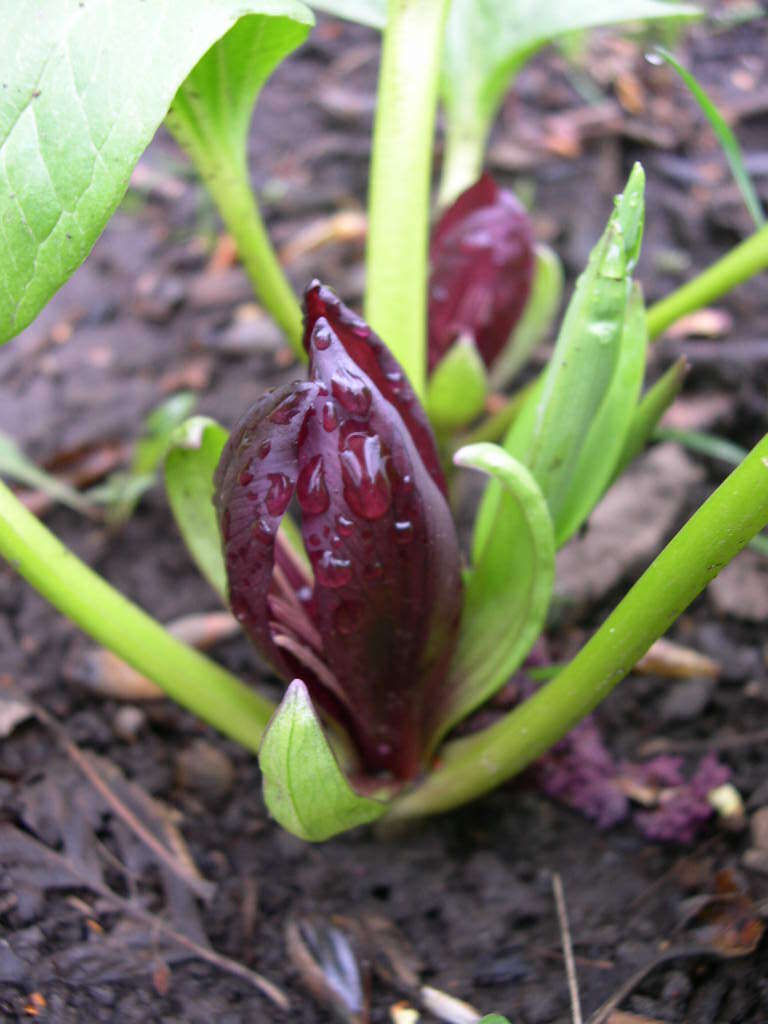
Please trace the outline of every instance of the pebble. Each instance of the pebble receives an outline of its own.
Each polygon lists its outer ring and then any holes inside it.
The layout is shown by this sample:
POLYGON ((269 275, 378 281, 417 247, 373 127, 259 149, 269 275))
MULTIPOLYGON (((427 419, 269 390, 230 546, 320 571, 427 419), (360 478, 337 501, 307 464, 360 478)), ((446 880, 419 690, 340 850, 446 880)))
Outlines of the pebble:
POLYGON ((175 761, 177 782, 181 787, 194 793, 207 802, 214 803, 223 799, 230 793, 234 782, 234 768, 230 759, 224 752, 207 741, 199 738, 178 754, 175 761))
POLYGON ((137 279, 133 301, 133 312, 145 321, 164 325, 170 320, 184 301, 186 293, 184 285, 181 279, 172 275, 162 275, 146 274, 137 279))
POLYGON ((684 682, 676 683, 667 691, 661 702, 659 713, 662 720, 667 723, 688 721, 697 718, 704 710, 709 703, 714 689, 715 681, 710 678, 694 678, 684 682))
POLYGON ((753 847, 763 851, 768 851, 768 806, 757 809, 751 816, 750 825, 752 843, 753 847))
POLYGON ((124 705, 117 710, 112 721, 112 727, 116 737, 126 743, 133 743, 146 726, 147 722, 146 712, 134 705, 124 705))

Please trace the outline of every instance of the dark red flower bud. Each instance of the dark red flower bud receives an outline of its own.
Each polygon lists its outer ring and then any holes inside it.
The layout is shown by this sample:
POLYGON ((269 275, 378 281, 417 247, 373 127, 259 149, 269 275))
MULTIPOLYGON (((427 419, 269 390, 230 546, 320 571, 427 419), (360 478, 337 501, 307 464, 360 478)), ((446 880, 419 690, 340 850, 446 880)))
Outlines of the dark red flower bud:
POLYGON ((504 347, 526 304, 530 291, 534 267, 534 244, 532 228, 526 211, 511 192, 499 188, 487 173, 458 197, 437 222, 431 237, 428 321, 428 369, 433 369, 461 334, 472 336, 486 365, 490 366, 504 347))
POLYGON ((284 678, 302 677, 315 701, 347 729, 366 773, 388 772, 400 779, 412 778, 422 767, 425 751, 439 714, 441 689, 455 641, 461 598, 459 550, 434 443, 425 415, 400 367, 379 339, 326 289, 315 283, 308 288, 305 343, 310 357, 310 380, 270 393, 254 405, 233 432, 216 473, 216 501, 222 532, 232 608, 259 649, 284 678), (311 579, 275 533, 294 495, 301 514, 301 532, 313 575, 311 579))

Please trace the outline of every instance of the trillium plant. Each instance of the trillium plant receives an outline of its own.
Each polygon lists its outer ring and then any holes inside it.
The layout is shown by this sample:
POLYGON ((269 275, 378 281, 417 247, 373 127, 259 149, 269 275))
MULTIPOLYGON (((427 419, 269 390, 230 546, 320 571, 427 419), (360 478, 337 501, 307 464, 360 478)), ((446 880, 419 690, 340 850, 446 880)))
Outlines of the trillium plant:
POLYGON ((448 810, 498 786, 546 752, 606 696, 724 565, 768 523, 768 436, 764 437, 663 550, 577 655, 510 713, 472 719, 523 664, 547 625, 558 549, 570 540, 619 473, 638 455, 681 386, 684 368, 677 364, 643 392, 647 345, 670 324, 768 265, 768 236, 763 226, 711 268, 648 310, 635 275, 645 220, 643 169, 635 165, 570 296, 546 367, 522 387, 517 379, 555 319, 564 283, 556 255, 535 241, 530 218, 515 196, 481 169, 489 128, 514 74, 537 49, 564 32, 619 20, 698 16, 694 7, 660 0, 609 2, 474 0, 328 1, 314 6, 382 28, 383 44, 371 163, 365 310, 347 309, 328 284, 313 281, 303 292, 303 311, 275 256, 249 181, 245 147, 254 103, 271 70, 306 38, 315 17, 299 0, 146 0, 144 4, 0 0, 5 27, 0 59, 6 81, 0 109, 0 332, 4 341, 21 331, 85 257, 127 187, 131 169, 162 120, 197 168, 234 240, 261 303, 274 317, 305 367, 292 383, 255 396, 249 410, 232 410, 231 430, 205 417, 190 418, 174 433, 164 472, 169 502, 194 560, 284 688, 278 703, 177 639, 83 564, 0 484, 0 553, 62 612, 205 720, 259 754, 266 804, 283 827, 308 840, 320 840, 374 819, 405 820, 448 810), (451 502, 461 473, 486 482, 470 530, 458 530, 451 502), (432 150, 437 103, 442 103, 445 145, 439 189, 432 200, 432 150), (489 416, 491 392, 507 395, 489 416))

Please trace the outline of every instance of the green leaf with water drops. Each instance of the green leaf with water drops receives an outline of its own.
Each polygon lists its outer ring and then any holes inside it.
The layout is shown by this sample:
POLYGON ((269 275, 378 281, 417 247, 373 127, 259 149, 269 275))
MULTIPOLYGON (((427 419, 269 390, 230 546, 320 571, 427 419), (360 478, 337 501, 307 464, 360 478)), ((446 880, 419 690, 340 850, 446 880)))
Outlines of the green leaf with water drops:
POLYGON ((498 484, 499 496, 494 522, 482 548, 474 551, 474 563, 466 578, 458 644, 450 667, 447 705, 440 724, 440 736, 484 702, 503 685, 521 663, 542 631, 550 601, 555 572, 553 527, 545 499, 531 473, 497 445, 483 442, 460 449, 453 457, 457 465, 485 472, 498 484))
POLYGON ((375 820, 386 811, 387 805, 381 801, 357 795, 341 769, 313 706, 306 685, 296 678, 290 685, 269 724, 260 748, 259 761, 263 777, 264 799, 271 814, 283 828, 302 839, 313 842, 323 841, 339 833, 375 820))
POLYGON ((621 346, 613 378, 578 454, 570 486, 558 513, 556 528, 556 545, 561 547, 584 522, 611 482, 628 434, 641 390, 645 369, 647 334, 645 308, 640 287, 635 283, 627 308, 621 338, 621 346))

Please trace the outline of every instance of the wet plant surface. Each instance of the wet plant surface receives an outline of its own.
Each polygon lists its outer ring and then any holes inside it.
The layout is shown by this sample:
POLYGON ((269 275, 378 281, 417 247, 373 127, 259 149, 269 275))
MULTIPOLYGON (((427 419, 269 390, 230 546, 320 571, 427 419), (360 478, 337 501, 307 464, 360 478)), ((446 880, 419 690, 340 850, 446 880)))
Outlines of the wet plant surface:
MULTIPOLYGON (((29 857, 27 880, 0 893, 0 1007, 6 1020, 95 1021, 324 1021, 332 1018, 305 990, 283 936, 288 919, 307 914, 387 918, 418 957, 422 982, 524 1024, 569 1021, 571 1016, 551 874, 563 880, 583 1007, 587 1016, 658 955, 680 949, 634 986, 619 1005, 640 1019, 730 1024, 768 1019, 768 957, 764 946, 724 945, 691 929, 691 899, 713 894, 726 868, 746 901, 753 932, 768 894, 766 812, 768 805, 768 688, 765 563, 745 552, 739 578, 725 576, 675 625, 673 638, 719 662, 719 680, 631 676, 600 708, 596 717, 613 758, 638 761, 660 737, 693 768, 707 750, 718 749, 747 805, 748 822, 740 832, 710 825, 686 848, 653 844, 628 822, 606 832, 540 794, 530 775, 462 810, 391 837, 364 830, 321 846, 307 846, 272 825, 263 808, 256 760, 166 701, 119 702, 94 696, 88 644, 7 568, 0 573, 2 691, 32 698, 60 721, 69 741, 117 765, 135 785, 182 813, 178 826, 201 876, 216 886, 214 898, 199 902, 168 877, 114 810, 89 796, 91 785, 55 734, 35 717, 16 726, 0 747, 1 817, 81 866, 79 883, 60 864, 29 857), (150 911, 192 939, 265 976, 289 995, 290 1014, 269 1001, 249 980, 184 952, 113 897, 150 911)), ((218 236, 216 217, 167 138, 159 137, 138 166, 131 191, 86 265, 24 334, 0 352, 0 427, 51 471, 83 473, 86 456, 103 469, 121 465, 146 413, 178 389, 196 392, 199 410, 230 426, 262 389, 298 377, 279 335, 254 306, 247 280, 218 236)), ((639 274, 650 302, 719 255, 749 228, 721 155, 671 72, 644 64, 641 47, 613 33, 595 37, 600 102, 584 104, 584 73, 549 51, 523 72, 491 148, 493 171, 535 195, 535 233, 558 249, 571 276, 582 265, 633 159, 642 158, 648 175, 647 238, 639 274)), ((376 35, 327 21, 266 88, 251 133, 254 175, 292 278, 299 287, 318 271, 353 306, 361 297, 362 236, 357 216, 364 198, 377 51, 376 35)), ((768 379, 768 318, 763 279, 755 280, 651 354, 654 373, 686 353, 692 369, 670 425, 714 430, 748 447, 765 431, 768 379)), ((54 531, 111 581, 163 621, 218 608, 215 595, 194 571, 157 488, 119 531, 32 498, 54 531)), ((687 455, 655 455, 651 471, 661 504, 607 553, 590 554, 590 532, 580 541, 583 563, 604 568, 596 582, 571 558, 552 633, 554 650, 567 657, 652 554, 724 475, 724 464, 687 455), (634 546, 651 520, 662 532, 634 546)), ((764 22, 724 33, 694 31, 689 54, 696 72, 733 118, 756 173, 768 145, 768 78, 764 22)), ((213 653, 234 672, 278 691, 238 634, 217 644, 213 653)), ((385 1022, 393 1003, 417 997, 391 972, 373 980, 371 1020, 385 1022)), ((630 475, 630 493, 647 488, 630 475)))

